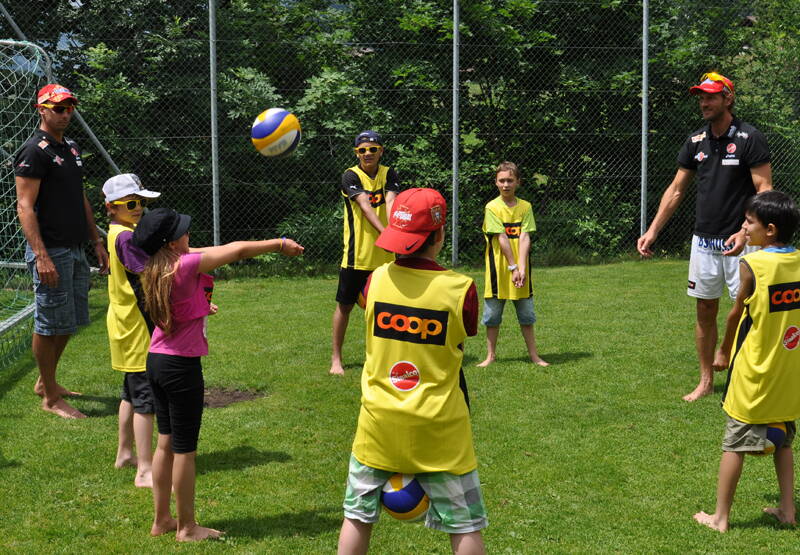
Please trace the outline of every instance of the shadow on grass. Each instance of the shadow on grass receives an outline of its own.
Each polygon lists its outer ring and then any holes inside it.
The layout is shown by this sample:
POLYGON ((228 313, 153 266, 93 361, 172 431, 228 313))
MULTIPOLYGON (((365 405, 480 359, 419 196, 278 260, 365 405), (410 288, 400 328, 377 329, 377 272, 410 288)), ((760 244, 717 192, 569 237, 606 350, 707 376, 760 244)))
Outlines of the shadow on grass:
POLYGON ((274 462, 286 462, 291 460, 290 456, 284 452, 266 451, 260 451, 250 446, 239 446, 228 450, 197 454, 196 463, 197 474, 203 474, 215 471, 238 470, 262 465, 274 462))
POLYGON ((69 398, 69 402, 88 417, 104 417, 118 414, 120 399, 115 397, 88 395, 82 395, 69 398))
MULTIPOLYGON (((27 374, 36 369, 36 364, 30 353, 20 358, 18 362, 10 368, 3 370, 0 374, 0 400, 27 374)), ((32 380, 31 385, 31 391, 33 388, 34 382, 32 380)))
POLYGON ((332 507, 321 511, 313 510, 262 517, 250 517, 217 521, 206 523, 207 526, 222 530, 229 536, 236 537, 246 537, 254 539, 259 539, 271 536, 289 537, 298 535, 310 537, 320 535, 341 528, 342 518, 325 516, 327 514, 342 511, 339 506, 332 507))
MULTIPOLYGON (((539 355, 551 365, 559 365, 578 360, 587 358, 591 358, 595 355, 590 352, 569 352, 555 353, 539 352, 539 355)), ((526 355, 515 357, 505 357, 501 356, 497 358, 493 364, 505 362, 518 362, 527 363, 533 365, 530 358, 526 355)), ((474 357, 469 357, 465 356, 464 360, 466 366, 471 362, 479 360, 474 357)))
POLYGON ((4 455, 0 451, 0 469, 18 467, 22 464, 18 461, 6 459, 4 455))

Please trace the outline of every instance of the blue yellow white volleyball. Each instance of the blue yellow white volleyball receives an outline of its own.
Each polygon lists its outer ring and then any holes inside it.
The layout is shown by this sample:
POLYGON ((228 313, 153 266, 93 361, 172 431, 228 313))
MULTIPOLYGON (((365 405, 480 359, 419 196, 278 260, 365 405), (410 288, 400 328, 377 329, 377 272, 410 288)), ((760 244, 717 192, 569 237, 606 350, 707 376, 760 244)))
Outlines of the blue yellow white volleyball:
POLYGON ((381 494, 381 501, 386 512, 396 519, 406 521, 413 521, 421 519, 427 512, 430 502, 428 497, 414 475, 396 473, 391 476, 383 486, 381 494))
POLYGON ((787 431, 785 423, 781 422, 767 424, 766 443, 763 451, 755 452, 752 454, 759 455, 768 455, 773 454, 777 449, 782 447, 786 439, 787 431))
POLYGON ((280 108, 270 108, 258 115, 252 124, 251 133, 251 141, 260 154, 269 157, 275 157, 288 155, 295 150, 300 141, 301 135, 301 128, 297 117, 287 110, 280 108))

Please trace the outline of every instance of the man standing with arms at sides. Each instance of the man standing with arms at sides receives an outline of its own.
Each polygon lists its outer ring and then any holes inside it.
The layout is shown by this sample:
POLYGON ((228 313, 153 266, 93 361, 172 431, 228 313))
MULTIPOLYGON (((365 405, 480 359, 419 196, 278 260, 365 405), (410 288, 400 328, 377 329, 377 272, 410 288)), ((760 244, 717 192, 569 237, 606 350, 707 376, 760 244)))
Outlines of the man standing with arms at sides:
POLYGON ((690 88, 690 94, 698 97, 700 110, 707 125, 693 132, 685 141, 678 155, 678 169, 675 177, 662 196, 657 213, 646 233, 637 240, 637 251, 646 258, 653 254, 651 248, 661 230, 677 209, 693 179, 697 175, 696 217, 692 242, 687 294, 696 298, 696 318, 695 337, 700 369, 700 381, 695 389, 682 398, 686 401, 692 402, 713 392, 713 360, 718 337, 717 318, 720 298, 726 283, 730 297, 735 298, 739 287, 738 262, 746 242, 742 225, 744 221, 744 204, 752 195, 772 188, 770 154, 764 135, 751 125, 738 119, 732 112, 735 100, 733 81, 717 73, 709 72, 701 76, 701 83, 690 88))
POLYGON ((379 134, 367 129, 356 136, 354 144, 358 164, 345 171, 342 177, 341 190, 345 206, 343 224, 343 254, 336 297, 337 305, 333 314, 332 329, 332 353, 330 375, 344 375, 341 353, 350 313, 372 270, 394 259, 394 255, 375 246, 375 241, 386 226, 393 201, 400 189, 398 176, 394 169, 380 164, 383 151, 383 142, 379 134))
POLYGON ((107 252, 97 231, 91 207, 84 193, 81 153, 77 143, 64 136, 78 100, 70 90, 58 84, 48 84, 38 92, 36 106, 41 119, 39 128, 22 147, 14 159, 18 217, 27 242, 25 258, 32 275, 36 303, 32 349, 40 373, 34 391, 43 398, 42 409, 64 418, 85 418, 84 414, 67 403, 62 397, 75 394, 56 382, 56 371, 58 362, 71 335, 81 326, 89 323, 88 296, 90 273, 83 245, 88 239, 93 242, 101 273, 107 272, 109 260, 107 252))

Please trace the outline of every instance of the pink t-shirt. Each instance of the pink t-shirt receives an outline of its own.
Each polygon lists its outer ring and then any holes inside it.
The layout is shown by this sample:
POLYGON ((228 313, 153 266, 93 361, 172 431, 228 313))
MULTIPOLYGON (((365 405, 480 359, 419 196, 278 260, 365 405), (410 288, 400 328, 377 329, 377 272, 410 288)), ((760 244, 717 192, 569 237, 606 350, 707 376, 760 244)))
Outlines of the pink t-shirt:
POLYGON ((209 274, 198 273, 198 268, 202 257, 202 253, 189 253, 181 255, 175 276, 170 297, 173 325, 172 334, 166 335, 158 325, 153 332, 149 352, 190 357, 204 356, 208 354, 208 345, 206 333, 206 325, 213 288, 213 279, 209 274))

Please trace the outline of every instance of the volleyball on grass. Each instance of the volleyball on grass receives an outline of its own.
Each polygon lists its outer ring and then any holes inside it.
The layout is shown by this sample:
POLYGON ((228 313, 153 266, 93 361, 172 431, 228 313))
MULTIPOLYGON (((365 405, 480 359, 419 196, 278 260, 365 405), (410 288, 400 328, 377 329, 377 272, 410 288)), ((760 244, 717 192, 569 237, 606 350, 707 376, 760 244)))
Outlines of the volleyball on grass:
POLYGON ((391 476, 384 484, 381 495, 381 501, 386 512, 396 519, 406 521, 415 521, 421 519, 428 510, 430 501, 414 475, 396 473, 391 476))
POLYGON ((260 154, 269 157, 285 156, 294 151, 300 142, 301 134, 301 128, 297 117, 287 110, 280 108, 270 108, 258 115, 252 124, 251 133, 251 141, 260 154))
POLYGON ((775 451, 783 446, 787 432, 785 423, 781 422, 771 423, 767 425, 766 444, 763 451, 751 453, 755 455, 767 455, 774 454, 775 451))

